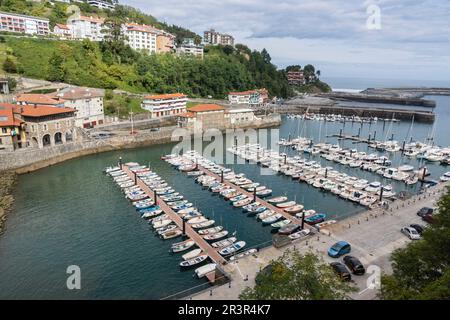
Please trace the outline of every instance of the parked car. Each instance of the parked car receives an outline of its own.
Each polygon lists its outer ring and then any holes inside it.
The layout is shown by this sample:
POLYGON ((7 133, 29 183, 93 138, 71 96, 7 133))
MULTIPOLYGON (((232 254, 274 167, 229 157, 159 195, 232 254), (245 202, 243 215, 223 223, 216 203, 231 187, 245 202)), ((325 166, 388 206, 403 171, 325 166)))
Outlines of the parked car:
POLYGON ((365 269, 363 265, 360 261, 360 260, 353 256, 348 255, 344 257, 343 260, 345 264, 353 274, 358 275, 364 275, 365 273, 365 269))
POLYGON ((160 128, 151 128, 150 131, 155 132, 160 131, 160 128))
POLYGON ((434 214, 429 214, 422 216, 422 220, 430 224, 433 224, 435 221, 433 215, 434 214))
POLYGON ((332 262, 334 263, 330 263, 330 265, 333 269, 334 271, 342 280, 347 281, 351 281, 351 275, 346 266, 340 262, 332 262))
POLYGON ((330 257, 337 258, 343 255, 350 253, 351 249, 351 245, 345 241, 340 241, 336 243, 333 246, 328 249, 328 254, 330 257))
POLYGON ((417 213, 418 216, 422 217, 429 214, 433 214, 433 208, 425 207, 424 207, 420 209, 417 213))
POLYGON ((406 236, 412 240, 417 240, 421 238, 420 234, 414 228, 410 227, 403 227, 401 230, 402 233, 406 235, 406 236))
POLYGON ((415 229, 419 234, 420 235, 422 235, 423 232, 425 227, 421 225, 417 224, 411 224, 410 227, 415 229))

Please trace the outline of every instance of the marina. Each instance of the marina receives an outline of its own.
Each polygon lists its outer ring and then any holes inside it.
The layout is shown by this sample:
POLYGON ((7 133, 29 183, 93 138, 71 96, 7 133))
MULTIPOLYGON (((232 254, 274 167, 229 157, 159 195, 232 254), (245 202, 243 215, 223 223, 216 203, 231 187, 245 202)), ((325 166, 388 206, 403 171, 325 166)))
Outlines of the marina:
MULTIPOLYGON (((148 206, 155 190, 150 188, 131 189, 135 186, 133 173, 127 172, 127 179, 116 181, 106 178, 101 172, 109 163, 116 165, 119 158, 143 164, 161 178, 159 187, 173 189, 172 204, 191 220, 198 217, 190 208, 195 208, 216 223, 198 230, 186 225, 201 238, 228 230, 226 237, 205 242, 217 252, 243 240, 246 244, 243 250, 230 257, 220 257, 232 262, 238 259, 240 264, 249 259, 262 248, 272 248, 272 228, 282 232, 291 232, 281 223, 273 222, 264 227, 256 216, 264 212, 252 212, 259 207, 238 207, 227 204, 218 189, 207 191, 193 181, 200 176, 211 176, 220 183, 221 173, 201 174, 196 172, 207 170, 199 163, 199 170, 181 172, 159 157, 173 153, 174 143, 136 149, 122 150, 75 159, 20 177, 15 197, 14 212, 8 219, 8 228, 0 242, 0 270, 4 276, 0 279, 3 295, 22 297, 71 298, 75 295, 80 298, 164 298, 183 291, 182 297, 194 292, 207 289, 210 285, 205 275, 211 266, 203 268, 199 279, 195 271, 203 262, 206 267, 213 262, 210 257, 201 260, 198 265, 192 260, 205 254, 191 236, 184 239, 181 235, 165 240, 144 221, 159 217, 172 217, 169 209, 175 212, 164 199, 167 195, 159 194, 159 208, 148 206), (65 268, 73 263, 81 266, 87 289, 74 294, 59 286, 66 278, 65 268), (136 213, 136 207, 129 204, 138 202, 141 210, 146 210, 143 222, 136 213), (18 276, 26 280, 17 287, 6 279, 18 276), (131 191, 128 198, 117 186, 118 181, 131 191), (62 270, 43 277, 39 275, 45 269, 62 270), (45 284, 48 289, 45 293, 37 290, 45 284), (193 206, 180 209, 189 202, 193 206), (51 255, 58 259, 45 259, 51 255), (211 229, 220 226, 224 229, 211 229)), ((342 198, 326 190, 295 179, 282 173, 262 174, 262 167, 250 161, 240 164, 222 164, 225 170, 241 173, 251 181, 239 186, 226 180, 227 186, 252 199, 254 193, 242 187, 253 188, 262 195, 257 200, 296 224, 302 221, 295 214, 288 213, 275 205, 294 201, 293 213, 302 207, 304 212, 326 213, 326 221, 337 221, 328 227, 340 227, 341 221, 373 212, 359 203, 342 198), (272 190, 271 194, 263 195, 266 189, 272 190)), ((379 161, 385 156, 390 162, 389 167, 407 169, 410 174, 424 166, 428 167, 426 181, 446 179, 449 168, 440 162, 402 155, 401 151, 390 152, 369 147, 369 143, 356 143, 350 139, 339 139, 339 133, 343 126, 341 122, 314 121, 284 116, 277 141, 291 141, 300 137, 313 142, 312 148, 322 145, 338 145, 344 154, 354 149, 359 153, 376 154, 379 161)), ((415 195, 428 185, 420 181, 410 185, 371 171, 326 159, 326 153, 293 149, 291 145, 278 144, 277 155, 286 154, 288 159, 299 157, 309 162, 314 161, 323 168, 331 167, 337 172, 369 182, 369 188, 390 185, 397 196, 405 191, 415 195)), ((383 122, 379 120, 375 123, 347 122, 342 134, 349 137, 359 135, 365 138, 377 131, 377 142, 388 141, 393 132, 401 149, 404 138, 410 135, 411 120, 396 122, 386 124, 383 132, 383 122)), ((435 126, 414 123, 413 139, 425 144, 433 131, 435 146, 443 150, 450 142, 443 123, 449 119, 447 97, 439 97, 435 112, 439 115, 435 126)), ((305 231, 288 237, 296 243, 304 238, 309 229, 305 223, 305 231)), ((182 226, 174 222, 164 226, 175 225, 182 233, 182 226)), ((392 206, 399 200, 387 200, 392 206)), ((159 229, 165 233, 177 229, 159 229)), ((226 141, 229 149, 234 141, 226 141)), ((284 155, 279 160, 284 163, 284 155)))

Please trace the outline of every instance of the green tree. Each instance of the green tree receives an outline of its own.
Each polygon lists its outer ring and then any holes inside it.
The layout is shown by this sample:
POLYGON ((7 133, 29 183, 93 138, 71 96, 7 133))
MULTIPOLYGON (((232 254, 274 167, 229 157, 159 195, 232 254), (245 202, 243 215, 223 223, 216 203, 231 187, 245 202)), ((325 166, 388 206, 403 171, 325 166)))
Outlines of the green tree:
POLYGON ((343 281, 337 276, 329 265, 325 263, 317 256, 311 253, 301 254, 296 251, 287 251, 279 258, 271 262, 270 272, 260 272, 257 276, 256 284, 254 288, 247 287, 240 295, 240 299, 249 300, 283 300, 287 299, 302 300, 334 300, 347 298, 348 294, 356 290, 352 284, 343 281))
POLYGON ((436 222, 425 229, 421 240, 409 243, 407 247, 396 250, 391 256, 393 271, 392 275, 383 275, 380 297, 384 299, 400 300, 409 299, 450 299, 450 187, 446 193, 440 200, 438 204, 438 211, 434 216, 436 222))
POLYGON ((3 66, 3 70, 9 73, 17 73, 17 66, 15 62, 12 58, 8 56, 4 61, 3 66))
POLYGON ((50 57, 48 65, 48 69, 47 80, 51 81, 60 82, 64 81, 65 79, 66 71, 64 65, 64 57, 58 52, 54 52, 52 56, 50 57))

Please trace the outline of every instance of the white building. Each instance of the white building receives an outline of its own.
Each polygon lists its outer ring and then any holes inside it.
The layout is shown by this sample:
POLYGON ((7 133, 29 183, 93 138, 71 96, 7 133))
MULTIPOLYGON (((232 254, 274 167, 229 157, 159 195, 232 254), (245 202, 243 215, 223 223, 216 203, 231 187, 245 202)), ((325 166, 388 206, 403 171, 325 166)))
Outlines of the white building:
POLYGON ((104 123, 104 108, 103 104, 104 90, 81 87, 69 87, 58 91, 55 95, 65 100, 65 106, 66 106, 77 110, 75 122, 75 125, 79 127, 88 128, 104 123))
POLYGON ((111 3, 106 1, 96 0, 87 0, 87 3, 92 6, 102 9, 114 10, 116 5, 117 1, 112 1, 111 3))
POLYGON ((203 46, 201 45, 197 45, 195 44, 193 39, 191 38, 186 38, 188 39, 184 39, 183 43, 176 49, 177 54, 180 55, 190 55, 198 57, 203 58, 204 50, 203 46))
POLYGON ((63 39, 69 39, 73 38, 73 32, 71 26, 64 24, 56 24, 53 30, 53 34, 63 39))
POLYGON ((230 35, 226 34, 222 34, 218 32, 213 29, 211 29, 204 32, 203 42, 206 44, 217 45, 229 45, 234 46, 234 37, 230 35))
POLYGON ((72 30, 72 37, 75 39, 88 39, 92 41, 101 41, 104 37, 104 33, 102 33, 102 29, 104 29, 104 19, 96 17, 79 16, 70 19, 68 23, 68 27, 72 30))
POLYGON ((268 92, 267 90, 263 88, 264 89, 249 90, 240 92, 229 92, 228 97, 229 103, 232 104, 239 104, 256 105, 260 105, 268 101, 268 92))
POLYGON ((239 124, 251 122, 260 119, 255 116, 253 109, 230 109, 225 112, 225 118, 228 119, 231 125, 237 125, 239 124))
POLYGON ((49 35, 50 31, 49 26, 49 20, 44 18, 30 16, 12 13, 0 12, 0 31, 13 32, 20 33, 41 35, 42 36, 49 35))
POLYGON ((123 30, 124 34, 127 38, 127 42, 132 49, 140 51, 146 51, 149 53, 157 53, 157 36, 162 32, 160 30, 148 25, 141 25, 133 23, 128 23, 123 26, 123 30))
POLYGON ((145 97, 142 103, 142 108, 150 112, 150 118, 158 118, 166 116, 177 115, 184 113, 186 110, 187 96, 181 93, 174 93, 172 94, 150 95, 145 97))

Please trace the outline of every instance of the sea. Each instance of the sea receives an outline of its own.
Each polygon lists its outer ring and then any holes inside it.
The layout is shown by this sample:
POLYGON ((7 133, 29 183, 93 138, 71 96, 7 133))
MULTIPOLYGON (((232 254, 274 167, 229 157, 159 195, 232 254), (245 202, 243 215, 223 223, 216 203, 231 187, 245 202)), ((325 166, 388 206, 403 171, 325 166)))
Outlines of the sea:
MULTIPOLYGON (((192 270, 183 271, 179 269, 180 255, 169 253, 170 245, 180 239, 164 241, 158 238, 127 200, 112 180, 102 172, 105 167, 117 163, 119 156, 125 161, 135 161, 149 166, 178 191, 210 218, 240 239, 246 241, 248 248, 254 247, 261 248, 271 244, 272 235, 269 227, 264 227, 253 218, 232 207, 229 203, 203 189, 190 178, 175 170, 159 157, 173 152, 174 142, 135 149, 115 151, 77 158, 20 176, 14 192, 15 202, 6 224, 7 228, 0 238, 0 299, 170 299, 183 297, 198 291, 208 289, 209 285, 206 280, 196 278, 192 270), (71 289, 67 284, 73 266, 80 269, 81 289, 71 289)), ((437 145, 449 147, 450 97, 440 96, 428 96, 437 102, 435 124, 423 124, 407 122, 393 123, 359 124, 325 123, 288 118, 284 116, 278 133, 280 138, 296 137, 300 135, 311 138, 316 142, 340 143, 344 147, 373 152, 364 145, 327 137, 342 130, 347 134, 355 134, 361 129, 361 137, 376 133, 379 140, 388 139, 393 135, 395 141, 411 140, 422 141, 432 136, 437 145)), ((274 190, 274 195, 285 195, 311 209, 325 213, 329 219, 340 219, 360 213, 364 208, 322 191, 279 175, 261 175, 261 168, 254 164, 233 164, 227 166, 274 190)), ((436 179, 449 169, 438 164, 425 163, 406 159, 397 154, 390 156, 394 165, 411 164, 417 168, 426 165, 431 173, 431 179, 436 179)), ((379 175, 327 162, 324 158, 300 154, 322 164, 332 166, 340 171, 372 181, 380 180, 379 175)), ((367 82, 362 86, 360 80, 352 83, 345 79, 331 83, 335 88, 359 89, 378 86, 394 86, 390 83, 367 82)), ((408 187, 401 183, 381 181, 385 184, 392 184, 396 191, 417 192, 419 185, 408 187)), ((296 155, 293 150, 280 148, 280 152, 296 155)))

